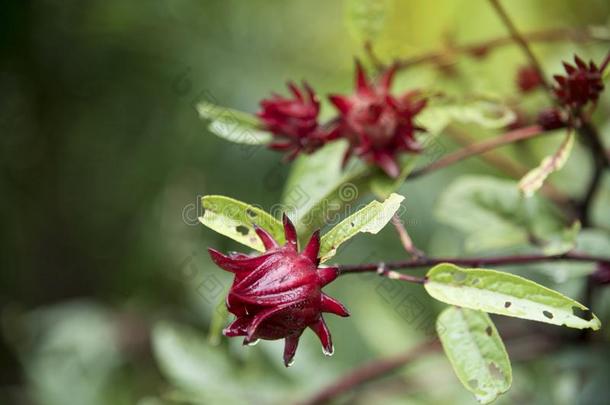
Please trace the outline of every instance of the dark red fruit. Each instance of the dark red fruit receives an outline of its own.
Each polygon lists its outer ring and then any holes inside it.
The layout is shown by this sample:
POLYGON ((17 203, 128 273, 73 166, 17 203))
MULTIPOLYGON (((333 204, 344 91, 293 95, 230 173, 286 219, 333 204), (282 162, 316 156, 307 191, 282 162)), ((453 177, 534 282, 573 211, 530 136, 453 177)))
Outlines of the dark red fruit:
POLYGON ((527 93, 532 91, 539 87, 542 83, 542 79, 537 69, 531 66, 522 66, 517 72, 517 76, 516 80, 518 88, 524 93, 527 93))
POLYGON ((537 122, 543 129, 548 130, 552 130, 566 127, 568 123, 568 119, 567 114, 559 109, 554 107, 550 107, 541 111, 538 115, 537 122))
POLYGON ((415 125, 414 118, 425 106, 426 102, 417 91, 406 92, 398 96, 393 96, 389 92, 395 69, 391 68, 382 75, 377 82, 373 84, 369 82, 360 64, 356 62, 356 92, 350 96, 336 95, 329 96, 330 100, 338 110, 340 114, 339 118, 329 137, 331 139, 339 138, 348 139, 350 146, 345 157, 346 162, 353 152, 369 163, 379 166, 387 174, 392 177, 398 177, 400 170, 397 160, 398 154, 402 152, 418 153, 422 150, 415 138, 416 130, 424 130, 415 125))
POLYGON ((245 336, 243 344, 252 344, 259 339, 271 340, 285 339, 284 362, 286 366, 291 366, 301 334, 308 326, 319 336, 325 355, 331 355, 334 351, 330 333, 321 314, 326 311, 344 317, 349 316, 347 309, 340 303, 322 292, 321 288, 334 280, 338 275, 339 270, 335 267, 319 267, 318 255, 320 246, 320 238, 319 231, 314 232, 309 242, 302 252, 298 253, 296 229, 285 214, 283 218, 286 242, 282 247, 263 228, 255 227, 256 232, 266 248, 265 252, 257 256, 250 256, 239 253, 232 253, 226 256, 213 249, 208 249, 212 259, 220 268, 234 273, 235 277, 226 300, 227 309, 237 317, 223 332, 226 337, 245 336))
POLYGON ((261 100, 261 111, 257 114, 262 123, 264 128, 272 133, 275 139, 268 146, 272 149, 287 152, 287 159, 292 161, 300 152, 312 153, 324 144, 324 138, 318 124, 318 117, 320 105, 314 92, 307 83, 303 84, 303 90, 299 89, 294 83, 289 83, 288 86, 294 98, 287 98, 274 93, 270 99, 261 100))
POLYGON ((567 74, 565 76, 557 75, 553 76, 557 83, 554 92, 559 102, 567 107, 580 108, 590 101, 595 102, 599 96, 604 87, 601 77, 601 72, 597 66, 591 61, 588 66, 579 56, 574 56, 575 66, 564 62, 563 65, 567 74))

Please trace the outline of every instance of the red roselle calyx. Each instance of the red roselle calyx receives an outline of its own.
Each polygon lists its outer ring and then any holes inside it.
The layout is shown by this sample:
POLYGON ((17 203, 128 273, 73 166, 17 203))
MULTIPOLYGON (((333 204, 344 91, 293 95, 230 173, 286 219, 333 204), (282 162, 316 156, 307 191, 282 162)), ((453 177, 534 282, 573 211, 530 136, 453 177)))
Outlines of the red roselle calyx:
POLYGON ((288 86, 292 94, 292 98, 287 98, 274 93, 271 98, 260 101, 261 111, 257 114, 264 127, 274 135, 274 141, 268 145, 271 149, 287 152, 287 159, 292 161, 300 152, 312 153, 324 144, 322 132, 318 124, 318 116, 320 109, 320 104, 313 90, 307 83, 303 83, 303 90, 299 89, 294 83, 289 83, 288 86))
POLYGON ((559 102, 567 107, 580 108, 590 101, 595 102, 604 87, 601 77, 601 72, 597 66, 591 61, 588 66, 579 56, 574 56, 575 66, 564 62, 563 65, 567 74, 565 76, 555 75, 554 78, 557 83, 554 92, 559 102))
POLYGON ((542 79, 537 69, 531 66, 522 66, 517 72, 517 77, 516 79, 517 85, 521 92, 526 93, 530 92, 542 85, 542 79))
POLYGON ((244 336, 244 344, 253 344, 259 339, 272 340, 285 339, 284 362, 287 367, 292 363, 301 334, 308 326, 319 336, 325 355, 331 355, 334 351, 330 333, 321 314, 326 311, 344 317, 349 316, 347 309, 337 301, 321 292, 321 288, 331 282, 338 276, 339 270, 335 267, 319 267, 319 258, 320 238, 319 231, 314 232, 309 242, 302 252, 298 252, 296 229, 285 214, 283 220, 286 242, 283 246, 279 245, 267 231, 255 226, 255 230, 267 250, 258 256, 250 256, 239 253, 232 253, 226 256, 215 250, 210 248, 209 253, 213 261, 220 267, 233 273, 235 277, 226 300, 227 309, 237 317, 222 333, 227 337, 244 336))
POLYGON ((329 135, 329 139, 342 138, 348 140, 350 146, 346 154, 344 163, 354 152, 369 163, 377 165, 391 177, 397 177, 400 172, 397 156, 400 152, 418 153, 422 150, 415 138, 415 130, 424 130, 414 124, 414 117, 426 106, 426 100, 416 91, 406 92, 398 96, 390 95, 390 88, 395 71, 394 67, 387 70, 376 83, 371 83, 367 78, 360 63, 356 63, 356 92, 350 96, 336 95, 329 96, 330 100, 338 110, 340 115, 329 135))

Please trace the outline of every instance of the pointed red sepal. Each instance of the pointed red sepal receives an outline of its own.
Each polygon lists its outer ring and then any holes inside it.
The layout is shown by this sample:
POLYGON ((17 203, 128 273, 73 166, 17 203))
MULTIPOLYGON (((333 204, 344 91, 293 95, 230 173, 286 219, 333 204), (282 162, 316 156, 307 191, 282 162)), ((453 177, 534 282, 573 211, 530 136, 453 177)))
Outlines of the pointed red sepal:
POLYGON ((252 320, 252 318, 240 317, 235 320, 222 331, 223 335, 229 337, 241 336, 245 336, 248 326, 252 320))
POLYGON ((574 58, 574 60, 577 66, 582 69, 586 69, 587 67, 586 63, 579 57, 575 55, 574 58))
POLYGON ((383 90, 384 92, 388 92, 391 86, 396 70, 396 65, 392 65, 389 69, 386 70, 380 78, 379 81, 379 85, 383 90))
POLYGON ((279 246, 272 236, 265 230, 256 225, 254 225, 254 230, 261 240, 266 250, 267 250, 278 247, 279 246))
POLYGON ((356 89, 358 93, 370 93, 371 91, 366 75, 362 66, 360 62, 356 59, 356 89))
POLYGON ((333 281, 338 277, 339 273, 339 269, 336 267, 327 267, 325 268, 319 268, 317 271, 318 275, 320 279, 320 286, 322 287, 328 284, 333 281))
POLYGON ((337 95, 329 95, 328 97, 330 102, 344 115, 345 115, 350 111, 352 107, 352 103, 348 97, 347 96, 337 95))
POLYGON ((342 317, 346 317, 350 316, 349 311, 340 302, 333 298, 325 294, 321 294, 321 311, 331 313, 342 317))
POLYGON ((565 62, 562 62, 563 65, 566 72, 570 74, 575 72, 576 70, 577 69, 573 66, 565 62))
POLYGON ((293 363, 294 358, 302 331, 301 331, 296 334, 290 335, 285 338, 285 343, 283 357, 285 367, 290 367, 293 363))
POLYGON ((381 153, 375 155, 374 159, 378 166, 389 176, 393 178, 397 178, 400 173, 400 169, 394 158, 390 155, 386 153, 381 153))
POLYGON ((288 216, 284 212, 282 219, 284 228, 286 243, 292 245, 296 251, 297 243, 297 234, 294 225, 288 216))
POLYGON ((302 253, 305 257, 309 258, 312 262, 318 264, 319 262, 318 258, 318 254, 320 249, 320 231, 316 230, 312 235, 307 245, 302 253))
POLYGON ((312 325, 310 327, 318 337, 321 342, 324 354, 328 356, 333 355, 334 349, 331 336, 327 326, 324 321, 324 320, 321 316, 318 321, 312 325))
POLYGON ((211 258, 220 268, 233 273, 250 272, 257 268, 267 260, 269 254, 265 254, 255 257, 239 258, 235 256, 229 257, 212 248, 208 248, 208 251, 211 258))

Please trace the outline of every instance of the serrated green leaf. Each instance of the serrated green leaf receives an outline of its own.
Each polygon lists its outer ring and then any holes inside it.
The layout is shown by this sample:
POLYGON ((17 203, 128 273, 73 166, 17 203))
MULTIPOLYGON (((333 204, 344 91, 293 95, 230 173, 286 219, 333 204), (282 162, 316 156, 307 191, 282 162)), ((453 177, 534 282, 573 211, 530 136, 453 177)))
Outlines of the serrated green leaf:
POLYGON ((454 181, 442 194, 435 210, 435 216, 442 222, 461 230, 466 234, 465 246, 468 251, 481 251, 529 244, 531 234, 538 239, 544 240, 562 231, 565 227, 559 213, 546 201, 535 195, 531 198, 526 198, 518 191, 515 181, 498 179, 486 176, 463 176, 454 181))
POLYGON ((335 254, 338 247, 345 242, 360 232, 366 232, 376 234, 388 223, 399 208, 404 197, 397 194, 391 194, 389 198, 382 203, 378 201, 374 201, 370 203, 365 207, 346 218, 334 227, 321 238, 320 259, 322 263, 327 260, 335 254))
POLYGON ((450 362, 456 375, 465 387, 474 394, 478 401, 483 404, 491 403, 501 394, 505 392, 510 388, 512 381, 512 371, 509 358, 502 340, 494 324, 486 313, 465 308, 449 307, 438 316, 436 326, 444 351, 450 362))
POLYGON ((208 129, 216 135, 226 140, 236 143, 252 145, 268 144, 272 138, 271 134, 260 129, 258 122, 255 116, 239 111, 205 102, 197 104, 197 110, 201 118, 209 121, 208 129))
POLYGON ((204 209, 204 215, 198 219, 202 224, 217 232, 249 247, 256 250, 261 251, 265 250, 262 242, 256 234, 253 224, 263 228, 273 236, 278 243, 283 244, 285 240, 282 223, 266 212, 261 209, 243 202, 225 196, 213 195, 202 197, 202 205, 204 209))
POLYGON ((575 136, 573 131, 568 131, 564 140, 556 151, 551 155, 544 158, 538 167, 535 168, 528 172, 519 182, 519 189, 528 197, 532 196, 537 190, 541 188, 548 176, 554 172, 560 170, 566 163, 571 153, 573 147, 575 136))
POLYGON ((302 236, 310 234, 313 230, 321 228, 326 223, 328 218, 333 217, 347 204, 354 203, 366 190, 366 183, 371 171, 360 161, 353 158, 345 169, 340 166, 347 146, 345 142, 339 141, 328 144, 314 154, 299 156, 293 164, 283 192, 282 203, 286 211, 293 213, 292 217, 298 232, 302 236))
POLYGON ((492 313, 581 329, 588 328, 595 330, 599 329, 601 325, 600 320, 585 306, 555 291, 516 275, 487 269, 463 269, 448 262, 434 267, 427 273, 427 280, 424 286, 427 292, 436 299, 449 304, 492 313))

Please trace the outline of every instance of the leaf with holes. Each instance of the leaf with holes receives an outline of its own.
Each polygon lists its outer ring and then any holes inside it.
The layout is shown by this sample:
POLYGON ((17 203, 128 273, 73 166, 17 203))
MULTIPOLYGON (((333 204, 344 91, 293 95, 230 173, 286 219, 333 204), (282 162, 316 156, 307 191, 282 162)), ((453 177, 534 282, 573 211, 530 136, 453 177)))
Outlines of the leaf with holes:
POLYGON ((436 324, 437 332, 445 352, 458 378, 467 389, 472 392, 480 403, 486 404, 491 402, 510 388, 512 381, 512 371, 509 358, 502 340, 494 324, 486 313, 465 308, 449 307, 438 316, 436 324))
POLYGON ((508 273, 484 269, 464 269, 449 263, 444 263, 433 267, 427 274, 427 280, 424 286, 426 290, 433 298, 449 304, 482 311, 580 329, 589 328, 597 331, 601 325, 600 320, 585 306, 555 291, 519 276, 508 273))
POLYGON ((321 238, 320 258, 323 263, 335 254, 337 249, 340 245, 360 232, 366 232, 374 234, 378 233, 391 219, 393 215, 397 212, 404 197, 397 194, 392 194, 384 202, 374 201, 368 204, 367 206, 346 218, 334 227, 321 238))
POLYGON ((566 163, 571 153, 573 147, 575 136, 572 131, 568 131, 564 140, 556 151, 551 155, 544 158, 538 167, 535 168, 528 172, 519 182, 519 189, 525 196, 530 197, 539 189, 540 189, 549 175, 556 171, 560 170, 566 163))
POLYGON ((197 111, 202 119, 209 121, 208 129, 216 135, 226 140, 236 143, 251 145, 257 145, 266 144, 270 142, 272 138, 271 134, 261 129, 255 116, 250 114, 205 102, 197 104, 197 111))
POLYGON ((245 245, 261 252, 265 250, 262 242, 256 234, 254 230, 254 224, 266 230, 282 245, 285 241, 282 223, 266 212, 256 207, 228 197, 216 195, 202 197, 202 205, 204 209, 204 215, 198 219, 202 224, 217 232, 245 245))

